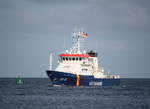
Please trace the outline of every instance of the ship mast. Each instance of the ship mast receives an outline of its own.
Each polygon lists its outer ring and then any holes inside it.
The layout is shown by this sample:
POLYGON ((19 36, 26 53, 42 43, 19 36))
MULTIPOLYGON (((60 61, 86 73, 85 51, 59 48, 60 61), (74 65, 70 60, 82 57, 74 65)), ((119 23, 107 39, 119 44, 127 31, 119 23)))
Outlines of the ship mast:
POLYGON ((78 32, 74 32, 73 39, 74 45, 72 51, 73 49, 73 53, 78 54, 82 53, 80 51, 80 41, 81 35, 80 37, 79 32, 77 33, 78 32))
POLYGON ((81 31, 77 32, 73 32, 73 47, 71 49, 71 53, 77 54, 81 54, 81 50, 80 52, 81 48, 81 45, 80 44, 81 38, 86 38, 88 35, 84 32, 81 31))

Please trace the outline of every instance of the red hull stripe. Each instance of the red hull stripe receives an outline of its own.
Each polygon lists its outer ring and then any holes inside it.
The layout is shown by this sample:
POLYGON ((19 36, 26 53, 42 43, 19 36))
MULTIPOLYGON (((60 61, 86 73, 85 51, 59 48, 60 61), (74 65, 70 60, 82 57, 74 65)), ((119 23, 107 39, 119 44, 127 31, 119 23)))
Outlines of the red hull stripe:
POLYGON ((70 57, 91 57, 87 54, 61 54, 58 56, 70 57))

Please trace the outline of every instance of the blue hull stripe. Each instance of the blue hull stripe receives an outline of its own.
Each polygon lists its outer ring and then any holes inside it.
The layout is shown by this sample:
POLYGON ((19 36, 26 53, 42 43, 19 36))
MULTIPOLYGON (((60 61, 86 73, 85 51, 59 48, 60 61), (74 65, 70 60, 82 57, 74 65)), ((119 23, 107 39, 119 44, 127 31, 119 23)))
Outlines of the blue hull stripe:
MULTIPOLYGON (((54 71, 47 70, 49 71, 46 71, 48 76, 52 82, 54 86, 55 85, 64 85, 75 86, 77 81, 77 76, 74 74, 62 72, 54 71)), ((80 75, 80 86, 86 86, 93 85, 108 86, 119 85, 120 83, 120 79, 117 79, 111 78, 112 79, 108 78, 110 79, 104 78, 94 78, 94 76, 90 76, 80 75)))

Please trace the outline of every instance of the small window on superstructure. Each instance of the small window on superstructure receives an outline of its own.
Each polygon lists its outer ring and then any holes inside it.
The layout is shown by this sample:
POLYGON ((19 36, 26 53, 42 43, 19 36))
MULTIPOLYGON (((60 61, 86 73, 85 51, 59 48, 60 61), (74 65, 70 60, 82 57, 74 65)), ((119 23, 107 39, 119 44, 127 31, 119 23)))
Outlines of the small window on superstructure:
POLYGON ((88 69, 82 69, 82 71, 88 71, 88 69))
POLYGON ((68 61, 68 57, 66 57, 66 61, 68 61))
POLYGON ((73 56, 72 60, 74 61, 75 59, 73 56))
POLYGON ((81 61, 82 59, 80 56, 79 60, 81 61))
POLYGON ((78 61, 78 57, 76 57, 77 62, 78 61))
POLYGON ((71 57, 69 57, 70 62, 71 61, 71 57))

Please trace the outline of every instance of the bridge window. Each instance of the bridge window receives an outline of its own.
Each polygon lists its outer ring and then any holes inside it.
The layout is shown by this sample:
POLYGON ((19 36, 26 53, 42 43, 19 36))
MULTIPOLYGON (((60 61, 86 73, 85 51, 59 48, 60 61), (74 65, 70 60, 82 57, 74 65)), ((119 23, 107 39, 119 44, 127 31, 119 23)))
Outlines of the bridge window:
POLYGON ((71 57, 69 57, 70 62, 71 61, 71 57))
POLYGON ((75 59, 73 56, 72 60, 74 61, 75 59))
POLYGON ((78 61, 78 57, 76 57, 77 62, 78 61))
POLYGON ((81 61, 82 59, 80 56, 79 60, 81 61))
POLYGON ((68 57, 66 57, 66 61, 68 61, 68 57))
POLYGON ((80 57, 61 57, 61 60, 66 61, 81 61, 85 59, 81 57, 80 57))

